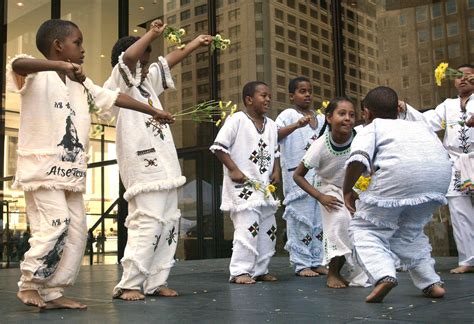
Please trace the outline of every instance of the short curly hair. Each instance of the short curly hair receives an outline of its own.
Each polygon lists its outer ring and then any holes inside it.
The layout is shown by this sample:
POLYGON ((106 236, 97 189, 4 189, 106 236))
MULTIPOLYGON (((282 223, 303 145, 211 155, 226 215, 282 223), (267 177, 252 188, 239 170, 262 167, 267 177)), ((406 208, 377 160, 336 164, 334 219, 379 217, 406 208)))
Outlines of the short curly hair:
POLYGON ((39 28, 36 34, 36 45, 39 51, 46 57, 48 57, 52 44, 55 39, 62 41, 72 33, 72 30, 77 29, 79 30, 79 28, 74 22, 58 19, 51 19, 42 23, 39 28))
MULTIPOLYGON (((126 36, 121 38, 115 43, 115 44, 112 49, 111 58, 111 64, 113 68, 118 62, 118 59, 120 55, 124 52, 132 45, 141 38, 137 36, 126 36)), ((148 46, 145 51, 147 52, 151 52, 151 46, 148 46)))

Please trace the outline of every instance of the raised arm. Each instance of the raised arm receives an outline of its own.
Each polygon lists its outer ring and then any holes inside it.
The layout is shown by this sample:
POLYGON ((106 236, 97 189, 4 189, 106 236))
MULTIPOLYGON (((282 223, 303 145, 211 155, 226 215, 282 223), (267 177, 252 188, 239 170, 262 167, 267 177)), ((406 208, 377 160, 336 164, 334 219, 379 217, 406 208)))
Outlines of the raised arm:
POLYGON ((197 37, 183 48, 181 49, 177 49, 165 56, 166 61, 168 62, 168 66, 171 68, 180 62, 191 53, 195 50, 201 46, 206 46, 210 45, 212 40, 212 36, 208 35, 200 35, 197 37))
POLYGON ((85 75, 83 74, 81 65, 69 62, 54 60, 50 60, 30 58, 19 58, 12 62, 12 70, 20 76, 26 77, 29 74, 46 71, 54 71, 58 72, 63 73, 68 76, 72 80, 78 82, 83 82, 85 79, 85 75))
POLYGON ((136 100, 129 96, 120 92, 114 104, 119 107, 132 110, 146 114, 150 115, 157 121, 163 124, 167 123, 168 124, 174 123, 174 119, 170 113, 159 109, 154 109, 147 104, 136 100))
POLYGON ((124 53, 123 57, 123 61, 131 71, 135 71, 136 64, 140 59, 143 54, 151 43, 162 34, 166 26, 162 21, 158 19, 152 22, 149 31, 143 36, 128 48, 124 53))
POLYGON ((239 183, 244 183, 248 179, 245 175, 238 167, 232 159, 229 154, 219 150, 218 150, 214 153, 221 163, 223 163, 225 167, 229 170, 229 175, 232 181, 239 183))
POLYGON ((281 141, 292 133, 297 129, 306 126, 310 121, 310 116, 306 116, 301 118, 297 121, 285 127, 282 127, 278 129, 278 141, 281 141))
POLYGON ((298 166, 294 172, 293 177, 294 180, 297 185, 310 195, 317 200, 329 211, 336 210, 342 206, 342 201, 333 196, 323 194, 315 188, 306 180, 305 176, 308 172, 308 168, 301 162, 298 166))

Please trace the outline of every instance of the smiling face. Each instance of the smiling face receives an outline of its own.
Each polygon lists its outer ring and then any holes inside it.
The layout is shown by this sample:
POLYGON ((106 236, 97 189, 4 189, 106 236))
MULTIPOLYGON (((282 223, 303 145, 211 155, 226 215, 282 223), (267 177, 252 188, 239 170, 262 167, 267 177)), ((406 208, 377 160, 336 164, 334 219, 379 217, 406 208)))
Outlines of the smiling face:
POLYGON ((258 115, 263 116, 269 111, 270 107, 271 95, 269 87, 263 84, 259 84, 255 89, 253 96, 246 96, 246 106, 254 111, 258 115))
POLYGON ((290 93, 290 99, 293 101, 294 105, 298 107, 303 109, 307 109, 311 106, 312 100, 312 87, 310 83, 306 81, 303 81, 299 82, 296 89, 294 93, 290 93))
POLYGON ((77 28, 73 27, 69 27, 70 31, 69 35, 65 37, 62 41, 57 40, 59 53, 61 59, 65 61, 69 61, 73 63, 79 64, 83 64, 84 60, 84 55, 85 51, 83 47, 83 37, 81 31, 77 28))
POLYGON ((340 101, 337 106, 332 113, 327 116, 326 118, 328 122, 331 126, 331 131, 333 134, 337 134, 341 136, 349 136, 352 132, 355 122, 355 108, 351 102, 347 101, 340 101))
POLYGON ((463 75, 464 76, 455 79, 454 84, 460 95, 463 96, 472 94, 474 91, 474 83, 470 83, 468 80, 468 77, 474 74, 474 69, 469 67, 462 67, 457 70, 462 71, 463 75))

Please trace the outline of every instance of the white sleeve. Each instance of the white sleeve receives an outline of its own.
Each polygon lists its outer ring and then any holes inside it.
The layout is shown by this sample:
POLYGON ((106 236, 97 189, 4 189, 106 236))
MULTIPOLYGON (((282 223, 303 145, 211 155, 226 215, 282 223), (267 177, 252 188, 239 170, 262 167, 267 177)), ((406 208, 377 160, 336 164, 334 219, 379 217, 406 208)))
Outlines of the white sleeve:
POLYGON ((321 152, 319 152, 319 144, 318 146, 319 141, 317 140, 312 143, 310 147, 304 156, 302 160, 302 162, 308 170, 313 168, 318 169, 320 164, 320 160, 321 152))
POLYGON ((219 150, 225 153, 230 154, 229 149, 233 146, 238 131, 239 125, 239 119, 234 116, 227 118, 224 124, 218 133, 213 144, 209 149, 214 153, 219 150))
POLYGON ((152 85, 153 89, 155 89, 157 95, 159 95, 169 88, 175 89, 174 81, 173 81, 170 68, 166 59, 160 56, 157 62, 152 63, 149 68, 149 72, 148 77, 152 85))
POLYGON ((34 59, 34 57, 26 54, 17 55, 9 61, 6 67, 6 90, 10 92, 22 94, 25 90, 30 80, 35 77, 38 73, 32 73, 27 75, 26 77, 19 75, 13 71, 12 65, 15 60, 23 58, 27 58, 34 59), (24 82, 18 83, 21 79, 24 79, 24 82))
POLYGON ((99 109, 98 114, 100 119, 105 120, 110 120, 113 115, 113 108, 116 100, 119 94, 119 89, 112 90, 104 88, 94 84, 91 80, 87 78, 84 82, 84 86, 88 89, 93 97, 95 104, 99 109))
POLYGON ((405 119, 411 121, 423 121, 435 132, 443 129, 443 121, 445 118, 445 110, 446 112, 445 102, 443 102, 434 109, 429 110, 423 113, 422 113, 411 106, 407 104, 407 106, 404 120, 405 119))
POLYGON ((284 110, 278 115, 275 121, 276 124, 278 129, 288 126, 288 122, 287 121, 288 117, 286 111, 287 110, 284 110))
POLYGON ((348 166, 350 163, 355 161, 363 163, 366 168, 363 173, 364 176, 369 176, 372 170, 372 164, 375 152, 375 124, 373 121, 371 124, 367 125, 357 133, 353 140, 351 144, 351 155, 344 165, 348 166))

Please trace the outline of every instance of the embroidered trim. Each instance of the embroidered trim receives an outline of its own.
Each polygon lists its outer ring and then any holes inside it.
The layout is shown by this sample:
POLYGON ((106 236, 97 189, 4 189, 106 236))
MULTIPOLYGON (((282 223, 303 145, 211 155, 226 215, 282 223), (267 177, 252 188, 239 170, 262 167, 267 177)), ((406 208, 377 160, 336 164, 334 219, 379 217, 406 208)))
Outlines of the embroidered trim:
POLYGON ((213 145, 217 145, 222 147, 223 148, 227 150, 230 149, 225 145, 223 144, 218 142, 214 142, 213 145))
POLYGON ((156 152, 155 148, 152 148, 148 149, 135 152, 137 153, 137 156, 140 156, 156 152))
POLYGON ((256 124, 254 120, 245 112, 244 113, 252 122, 254 126, 258 133, 258 134, 262 134, 264 133, 267 121, 267 117, 265 116, 264 115, 264 120, 262 129, 259 129, 256 124))
POLYGON ((383 283, 389 283, 393 284, 393 288, 394 287, 398 286, 398 280, 395 278, 390 276, 386 276, 377 281, 378 282, 374 285, 376 286, 383 283))
POLYGON ((443 288, 444 286, 444 282, 440 281, 432 284, 422 290, 423 295, 427 296, 429 297, 431 292, 435 287, 439 287, 443 288))
POLYGON ((164 77, 165 75, 165 71, 163 65, 161 61, 159 61, 157 62, 160 69, 160 72, 163 77, 162 78, 162 85, 164 90, 168 89, 168 86, 166 82, 166 78, 164 77))
POLYGON ((130 81, 128 77, 126 72, 124 70, 119 63, 118 68, 119 72, 123 79, 125 83, 129 88, 133 87, 133 85, 130 81))
POLYGON ((325 138, 325 144, 330 153, 336 156, 340 156, 348 154, 350 151, 352 139, 350 140, 348 145, 340 147, 334 145, 331 140, 330 133, 331 132, 327 132, 325 138))

